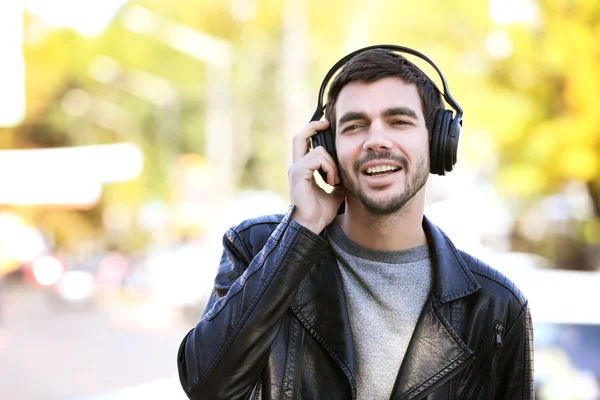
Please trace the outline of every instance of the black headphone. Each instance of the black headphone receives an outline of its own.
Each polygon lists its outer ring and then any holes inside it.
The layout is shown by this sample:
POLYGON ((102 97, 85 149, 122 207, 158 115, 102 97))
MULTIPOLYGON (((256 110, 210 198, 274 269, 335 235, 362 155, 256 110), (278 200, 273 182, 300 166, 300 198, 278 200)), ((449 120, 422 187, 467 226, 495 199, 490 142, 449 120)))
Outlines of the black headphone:
MULTIPOLYGON (((456 116, 449 110, 441 109, 437 112, 430 138, 430 173, 441 175, 451 171, 456 163, 458 144, 462 122, 463 110, 453 98, 448 90, 447 83, 441 71, 427 56, 413 49, 397 45, 376 45, 362 48, 347 55, 338 61, 327 73, 320 88, 317 107, 310 121, 319 121, 323 116, 326 104, 322 105, 325 88, 334 74, 355 56, 365 51, 373 49, 380 49, 406 53, 421 58, 432 66, 438 73, 443 84, 444 91, 442 95, 445 100, 456 112, 456 116)), ((311 137, 312 147, 323 146, 338 164, 337 153, 335 147, 335 134, 331 128, 318 132, 311 137)), ((318 170, 322 177, 326 181, 324 171, 318 170)), ((435 88, 437 86, 426 76, 435 88)))

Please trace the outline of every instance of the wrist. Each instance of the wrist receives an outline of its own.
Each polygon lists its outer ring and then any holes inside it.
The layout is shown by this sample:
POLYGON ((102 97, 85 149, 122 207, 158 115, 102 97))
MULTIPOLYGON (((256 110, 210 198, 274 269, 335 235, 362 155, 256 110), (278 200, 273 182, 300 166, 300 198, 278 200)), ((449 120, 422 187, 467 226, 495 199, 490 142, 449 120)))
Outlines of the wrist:
POLYGON ((309 230, 318 235, 322 232, 325 227, 320 224, 315 223, 308 221, 303 220, 303 219, 295 217, 290 218, 305 228, 309 230))
POLYGON ((314 219, 308 218, 304 216, 300 210, 298 210, 297 206, 290 206, 291 216, 290 220, 293 220, 300 225, 318 235, 322 232, 325 227, 323 224, 318 221, 314 221, 314 219))

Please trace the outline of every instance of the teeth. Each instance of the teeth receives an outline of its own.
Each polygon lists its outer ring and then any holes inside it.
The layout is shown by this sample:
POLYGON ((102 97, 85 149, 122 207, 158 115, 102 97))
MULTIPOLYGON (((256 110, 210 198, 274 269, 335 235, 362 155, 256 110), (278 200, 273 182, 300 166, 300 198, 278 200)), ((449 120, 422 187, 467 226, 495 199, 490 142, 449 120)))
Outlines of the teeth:
POLYGON ((368 174, 378 173, 387 171, 396 170, 399 168, 389 165, 382 165, 380 166, 372 167, 367 169, 366 172, 368 174))

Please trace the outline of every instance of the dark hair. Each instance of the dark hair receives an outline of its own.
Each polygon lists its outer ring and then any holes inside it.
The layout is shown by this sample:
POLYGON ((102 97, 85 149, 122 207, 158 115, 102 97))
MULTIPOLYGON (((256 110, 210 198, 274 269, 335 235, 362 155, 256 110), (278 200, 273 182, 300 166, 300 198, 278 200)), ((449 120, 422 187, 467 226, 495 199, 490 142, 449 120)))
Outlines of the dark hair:
POLYGON ((386 77, 398 77, 408 83, 414 83, 417 87, 420 96, 427 129, 430 134, 438 110, 445 107, 440 92, 423 71, 400 54, 381 49, 371 49, 357 55, 348 62, 334 79, 329 88, 325 116, 331 125, 333 132, 336 132, 336 115, 335 108, 338 97, 343 87, 350 82, 356 81, 371 83, 386 77))

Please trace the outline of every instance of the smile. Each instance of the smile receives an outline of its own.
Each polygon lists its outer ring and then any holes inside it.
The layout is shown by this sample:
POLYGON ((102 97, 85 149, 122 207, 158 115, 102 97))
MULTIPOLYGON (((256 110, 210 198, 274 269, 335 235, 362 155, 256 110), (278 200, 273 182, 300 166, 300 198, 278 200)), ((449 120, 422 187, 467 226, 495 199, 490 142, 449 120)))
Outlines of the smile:
POLYGON ((400 167, 389 165, 380 165, 378 166, 370 167, 365 170, 365 174, 369 176, 379 176, 392 173, 397 171, 401 169, 400 167))

